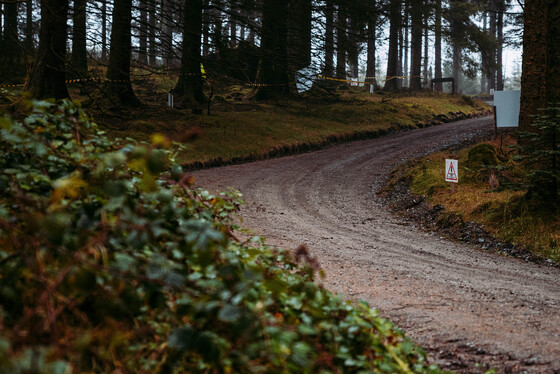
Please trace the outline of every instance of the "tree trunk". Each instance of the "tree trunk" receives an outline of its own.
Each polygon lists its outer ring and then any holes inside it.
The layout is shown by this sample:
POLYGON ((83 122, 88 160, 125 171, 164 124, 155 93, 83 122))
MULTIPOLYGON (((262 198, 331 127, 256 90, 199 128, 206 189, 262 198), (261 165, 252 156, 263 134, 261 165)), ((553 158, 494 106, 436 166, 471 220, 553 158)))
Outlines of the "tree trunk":
POLYGON ((289 10, 290 17, 288 21, 289 33, 288 32, 289 50, 289 59, 295 71, 308 67, 311 63, 311 40, 312 10, 312 0, 295 0, 291 2, 290 1, 289 10))
MULTIPOLYGON (((255 45, 255 26, 251 26, 249 31, 248 42, 253 45, 255 45)), ((253 20, 257 17, 255 11, 251 11, 250 13, 253 20)))
MULTIPOLYGON (((434 77, 436 79, 442 79, 442 0, 436 0, 435 19, 435 43, 434 50, 435 48, 434 77)), ((440 92, 443 90, 442 83, 439 82, 435 84, 435 90, 440 92)))
POLYGON ((138 63, 147 65, 148 61, 148 8, 146 0, 139 0, 139 13, 138 36, 139 40, 138 59, 138 63))
POLYGON ((0 56, 1 59, 6 68, 5 71, 9 71, 9 76, 3 79, 9 79, 23 74, 23 71, 21 63, 21 51, 22 53, 20 42, 18 36, 18 2, 14 1, 4 3, 5 14, 4 15, 4 48, 0 56))
POLYGON ((454 82, 454 90, 453 94, 458 94, 460 91, 460 75, 462 63, 461 53, 461 49, 458 45, 453 45, 453 62, 452 67, 454 82))
POLYGON ((387 75, 384 90, 397 91, 398 89, 396 74, 397 76, 398 52, 398 34, 401 23, 401 0, 390 0, 390 24, 389 45, 387 69, 387 75))
POLYGON ((203 30, 202 55, 203 56, 205 57, 209 55, 209 51, 210 29, 210 20, 208 7, 209 5, 209 0, 204 0, 203 5, 203 30))
POLYGON ((203 103, 207 100, 203 93, 203 83, 201 73, 201 46, 202 24, 202 0, 185 0, 184 5, 184 22, 181 65, 181 75, 173 93, 179 97, 182 105, 188 107, 196 107, 203 103))
POLYGON ((161 50, 163 61, 165 67, 169 68, 173 66, 173 5, 173 0, 163 0, 162 9, 162 32, 161 36, 162 50, 161 50))
POLYGON ((117 105, 130 106, 135 107, 141 105, 136 97, 132 88, 130 80, 131 40, 131 16, 132 0, 115 0, 113 12, 113 21, 111 37, 109 63, 107 71, 107 77, 108 81, 104 84, 104 90, 112 101, 117 105))
POLYGON ((347 15, 344 3, 340 3, 338 6, 337 23, 337 50, 336 73, 336 78, 341 79, 346 79, 346 71, 347 49, 347 15))
POLYGON ((71 63, 72 73, 75 77, 80 78, 86 77, 88 73, 86 42, 86 0, 74 0, 73 25, 72 56, 71 63))
POLYGON ((422 87, 425 88, 429 87, 429 81, 428 83, 429 77, 428 71, 429 65, 429 29, 428 25, 429 19, 429 13, 424 9, 424 41, 423 48, 424 46, 423 65, 423 78, 422 87))
POLYGON ((289 83, 287 53, 287 15, 288 7, 287 2, 274 0, 263 0, 262 21, 261 50, 262 51, 260 82, 265 85, 260 87, 257 93, 257 99, 263 100, 279 98, 289 93, 288 84, 289 83))
POLYGON ((27 55, 33 57, 35 48, 33 39, 34 35, 33 30, 33 0, 28 0, 26 3, 26 16, 25 37, 24 48, 27 55))
POLYGON ((410 60, 410 14, 410 1, 406 0, 404 3, 403 20, 403 26, 400 31, 400 35, 399 42, 400 46, 399 53, 399 62, 398 75, 404 77, 398 79, 399 87, 410 87, 410 78, 409 74, 410 60))
MULTIPOLYGON (((489 56, 488 84, 489 90, 496 89, 496 46, 494 42, 491 48, 490 47, 489 56)), ((496 36, 497 26, 496 7, 495 0, 490 0, 490 10, 489 15, 490 19, 489 26, 491 39, 495 40, 496 36)))
POLYGON ((147 30, 148 34, 148 64, 151 66, 156 66, 157 62, 157 48, 158 48, 155 35, 156 25, 157 20, 156 15, 156 11, 155 0, 147 0, 147 4, 148 26, 147 30))
MULTIPOLYGON (((554 113, 545 113, 538 108, 557 106, 560 101, 560 3, 556 0, 530 0, 525 2, 524 17, 523 64, 520 119, 519 130, 535 132, 532 125, 535 120, 532 116, 548 114, 554 119, 554 113)), ((527 193, 531 194, 535 191, 548 205, 554 207, 559 200, 558 181, 552 177, 543 177, 537 185, 533 185, 527 193)), ((549 161, 543 160, 544 165, 537 165, 543 170, 558 172, 558 157, 550 154, 549 161)), ((536 145, 540 149, 546 149, 553 152, 559 151, 557 141, 552 133, 549 145, 536 145)), ((529 140, 524 140, 525 144, 529 140)))
MULTIPOLYGON (((487 65, 488 65, 487 56, 487 51, 483 50, 481 50, 481 65, 482 63, 481 78, 480 80, 481 84, 481 93, 484 93, 483 94, 487 93, 487 85, 488 81, 485 73, 487 65)), ((487 16, 486 12, 484 12, 482 18, 483 16, 483 33, 485 36, 488 30, 487 20, 487 16)))
POLYGON ((101 20, 101 45, 102 43, 101 59, 104 63, 107 59, 107 0, 101 0, 102 4, 101 13, 102 11, 101 20))
POLYGON ((498 14, 497 15, 497 57, 496 61, 497 77, 497 84, 496 88, 501 91, 504 89, 503 72, 502 51, 503 53, 503 19, 505 7, 504 0, 499 0, 497 7, 498 14))
POLYGON ((408 21, 407 2, 405 2, 404 21, 404 27, 399 28, 399 34, 398 43, 399 49, 397 67, 397 87, 402 89, 403 85, 408 87, 407 78, 399 78, 404 76, 408 76, 407 69, 408 71, 408 21))
MULTIPOLYGON (((367 58, 366 75, 365 82, 370 84, 376 86, 376 29, 377 23, 376 0, 373 0, 370 6, 368 20, 367 45, 367 58)), ((369 88, 366 84, 366 87, 369 91, 369 88)))
POLYGON ((237 23, 235 17, 236 13, 237 14, 236 10, 233 6, 231 7, 230 8, 230 19, 229 24, 230 32, 229 43, 230 47, 236 47, 237 45, 237 23))
POLYGON ((334 55, 334 7, 333 0, 326 0, 325 11, 325 61, 324 65, 323 74, 328 77, 332 77, 334 72, 334 65, 333 61, 334 55))
MULTIPOLYGON (((550 98, 554 100, 554 94, 558 92, 558 88, 553 88, 552 83, 560 84, 558 68, 551 67, 550 62, 557 60, 559 56, 549 56, 550 51, 559 47, 549 45, 551 26, 549 22, 549 8, 554 0, 532 0, 525 2, 524 17, 524 31, 523 48, 521 104, 519 127, 521 131, 530 131, 533 120, 532 116, 539 113, 538 109, 546 105, 550 98), (551 69, 555 69, 556 77, 551 76, 551 69)), ((555 101, 560 101, 558 96, 555 101)))
POLYGON ((66 53, 67 31, 68 0, 42 0, 41 5, 41 23, 39 47, 34 68, 30 80, 28 88, 33 98, 38 99, 54 98, 59 99, 70 98, 65 81, 65 59, 66 53))
POLYGON ((215 49, 216 54, 219 56, 220 52, 223 48, 223 37, 222 18, 221 5, 221 0, 213 0, 212 2, 214 6, 213 15, 214 21, 213 42, 215 49))
POLYGON ((422 29, 423 1, 417 0, 412 2, 411 7, 411 26, 412 30, 411 35, 411 66, 410 89, 413 91, 418 91, 422 89, 421 76, 422 54, 422 29))
POLYGON ((360 31, 356 20, 351 17, 347 41, 347 57, 350 75, 352 78, 357 80, 359 75, 359 63, 360 45, 360 41, 358 35, 360 31))

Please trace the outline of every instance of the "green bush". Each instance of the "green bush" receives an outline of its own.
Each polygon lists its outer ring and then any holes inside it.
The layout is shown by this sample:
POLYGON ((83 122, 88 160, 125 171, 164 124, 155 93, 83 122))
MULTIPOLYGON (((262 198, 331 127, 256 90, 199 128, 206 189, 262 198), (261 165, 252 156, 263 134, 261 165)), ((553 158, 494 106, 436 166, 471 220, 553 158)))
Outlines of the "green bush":
POLYGON ((496 170, 501 163, 498 157, 497 151, 495 147, 486 143, 481 143, 471 148, 468 152, 468 158, 466 162, 466 168, 465 168, 467 180, 479 182, 487 180, 491 170, 496 170))
POLYGON ((73 103, 33 102, 29 113, 19 121, 6 116, 0 117, 0 183, 3 193, 0 197, 0 373, 61 373, 84 372, 156 373, 357 372, 439 372, 436 367, 427 366, 425 354, 388 321, 380 318, 364 303, 353 305, 330 293, 314 282, 316 264, 302 247, 294 258, 287 252, 268 248, 258 236, 244 243, 234 239, 232 218, 242 201, 237 191, 216 195, 190 188, 191 180, 174 161, 174 156, 165 137, 154 135, 151 144, 122 144, 109 140, 73 103))
POLYGON ((527 197, 533 200, 541 201, 544 205, 554 209, 560 209, 560 103, 542 109, 542 114, 534 116, 534 120, 531 131, 520 132, 521 144, 518 148, 520 153, 515 159, 521 162, 526 169, 530 171, 527 175, 525 179, 528 190, 527 197))

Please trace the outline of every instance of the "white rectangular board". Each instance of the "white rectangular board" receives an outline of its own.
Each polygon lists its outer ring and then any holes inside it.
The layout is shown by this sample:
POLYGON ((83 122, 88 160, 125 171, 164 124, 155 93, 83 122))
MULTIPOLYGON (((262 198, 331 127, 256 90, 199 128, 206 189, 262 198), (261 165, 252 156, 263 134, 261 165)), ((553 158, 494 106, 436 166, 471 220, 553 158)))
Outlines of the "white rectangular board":
POLYGON ((448 182, 458 183, 458 160, 445 159, 445 181, 448 182))
POLYGON ((494 91, 494 106, 496 106, 496 112, 497 128, 518 127, 519 123, 520 103, 520 91, 494 91))

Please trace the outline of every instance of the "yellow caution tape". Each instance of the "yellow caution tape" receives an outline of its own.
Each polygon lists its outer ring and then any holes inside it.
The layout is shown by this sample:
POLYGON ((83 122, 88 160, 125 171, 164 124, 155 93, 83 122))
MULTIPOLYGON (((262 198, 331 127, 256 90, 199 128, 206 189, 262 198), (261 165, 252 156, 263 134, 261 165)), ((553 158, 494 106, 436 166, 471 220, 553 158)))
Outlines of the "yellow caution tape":
MULTIPOLYGON (((362 84, 370 84, 373 82, 363 82, 354 80, 340 79, 325 76, 321 75, 317 75, 317 78, 321 79, 337 81, 344 82, 362 84)), ((406 78, 421 77, 419 76, 393 76, 389 77, 390 76, 386 77, 385 81, 388 81, 394 79, 402 79, 406 78)), ((377 79, 374 77, 365 77, 365 79, 377 79)))
MULTIPOLYGON (((65 83, 70 84, 84 82, 88 82, 99 81, 99 82, 103 81, 107 81, 117 83, 127 83, 130 81, 128 80, 110 80, 106 78, 87 78, 85 79, 80 79, 66 80, 65 83)), ((5 85, 0 85, 0 88, 11 87, 24 87, 25 85, 26 84, 21 84, 9 85, 3 84, 5 85)))
POLYGON ((351 80, 341 79, 328 77, 326 76, 318 75, 317 78, 322 79, 335 81, 353 83, 364 84, 368 84, 371 82, 362 82, 351 80))

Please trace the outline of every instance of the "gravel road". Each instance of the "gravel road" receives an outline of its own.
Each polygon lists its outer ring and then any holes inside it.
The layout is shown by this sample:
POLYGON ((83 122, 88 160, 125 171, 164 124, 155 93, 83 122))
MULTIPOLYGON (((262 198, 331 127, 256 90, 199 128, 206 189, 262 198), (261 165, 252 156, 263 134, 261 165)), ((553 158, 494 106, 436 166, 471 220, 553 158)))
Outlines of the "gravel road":
POLYGON ((492 367, 501 372, 560 373, 560 270, 486 252, 423 232, 390 214, 374 193, 386 183, 388 172, 408 159, 492 133, 491 119, 484 117, 401 133, 373 140, 355 142, 311 153, 247 164, 199 171, 195 173, 198 186, 214 191, 233 187, 241 191, 248 204, 242 208, 243 226, 267 238, 267 243, 293 249, 303 242, 319 260, 327 276, 323 282, 327 288, 348 298, 365 300, 380 310, 381 315, 394 321, 410 336, 429 351, 432 360, 443 368, 465 373, 482 372, 492 367))

